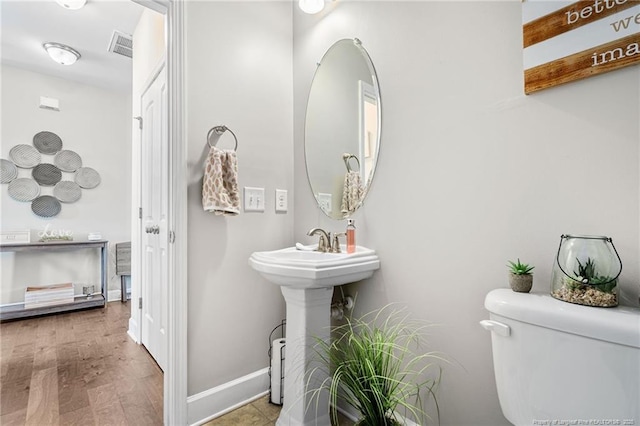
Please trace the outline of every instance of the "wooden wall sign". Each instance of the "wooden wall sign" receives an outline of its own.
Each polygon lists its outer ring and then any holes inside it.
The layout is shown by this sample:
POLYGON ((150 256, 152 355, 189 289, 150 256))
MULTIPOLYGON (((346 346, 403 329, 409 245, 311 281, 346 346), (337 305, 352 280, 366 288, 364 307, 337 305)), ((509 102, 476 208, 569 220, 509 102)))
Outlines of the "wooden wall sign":
POLYGON ((524 0, 522 12, 523 22, 523 53, 525 94, 530 93, 576 80, 600 74, 634 64, 640 63, 640 0, 592 0, 570 1, 524 0))

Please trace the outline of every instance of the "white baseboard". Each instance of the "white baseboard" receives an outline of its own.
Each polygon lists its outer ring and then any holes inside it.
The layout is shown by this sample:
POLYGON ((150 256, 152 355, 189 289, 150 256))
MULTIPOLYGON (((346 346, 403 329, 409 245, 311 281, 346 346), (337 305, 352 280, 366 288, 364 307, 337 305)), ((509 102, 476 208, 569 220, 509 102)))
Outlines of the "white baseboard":
POLYGON ((187 399, 188 424, 194 426, 201 425, 213 419, 221 416, 237 408, 247 404, 267 394, 269 387, 269 381, 268 367, 255 372, 189 397, 187 399))
POLYGON ((347 407, 345 408, 338 406, 337 410, 343 415, 355 423, 359 420, 358 415, 358 413, 351 407, 347 407))
MULTIPOLYGON (((192 426, 199 426, 262 397, 268 393, 269 381, 268 367, 255 372, 189 397, 187 399, 188 424, 192 426)), ((339 407, 338 411, 354 422, 358 421, 358 413, 353 411, 352 407, 339 407)), ((398 416, 404 426, 418 426, 415 422, 398 416)))
MULTIPOLYGON (((338 406, 338 411, 350 420, 356 423, 359 419, 359 416, 353 407, 342 407, 338 406)), ((403 426, 419 426, 418 424, 396 413, 397 414, 397 418, 403 426)))
POLYGON ((107 294, 108 300, 108 302, 113 302, 122 300, 121 299, 121 290, 119 289, 115 290, 108 290, 107 294))
POLYGON ((127 333, 136 343, 140 344, 139 331, 138 325, 134 318, 130 316, 129 321, 129 327, 127 333))
POLYGON ((401 416, 399 416, 400 419, 404 426, 419 426, 418 424, 406 418, 404 418, 401 416))

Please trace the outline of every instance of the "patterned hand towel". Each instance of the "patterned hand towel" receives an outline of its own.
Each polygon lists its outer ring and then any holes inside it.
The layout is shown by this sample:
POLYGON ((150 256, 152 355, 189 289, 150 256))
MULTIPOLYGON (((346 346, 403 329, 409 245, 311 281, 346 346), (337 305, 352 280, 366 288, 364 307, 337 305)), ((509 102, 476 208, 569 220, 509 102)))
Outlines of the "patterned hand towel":
POLYGON ((203 180, 202 197, 202 202, 204 210, 219 215, 234 216, 239 214, 240 208, 240 196, 238 190, 237 178, 238 168, 236 152, 232 150, 221 150, 213 146, 210 150, 205 163, 205 168, 203 180))
POLYGON ((361 199, 363 191, 361 180, 360 173, 356 171, 348 171, 345 176, 341 209, 342 213, 352 213, 356 211, 361 199))

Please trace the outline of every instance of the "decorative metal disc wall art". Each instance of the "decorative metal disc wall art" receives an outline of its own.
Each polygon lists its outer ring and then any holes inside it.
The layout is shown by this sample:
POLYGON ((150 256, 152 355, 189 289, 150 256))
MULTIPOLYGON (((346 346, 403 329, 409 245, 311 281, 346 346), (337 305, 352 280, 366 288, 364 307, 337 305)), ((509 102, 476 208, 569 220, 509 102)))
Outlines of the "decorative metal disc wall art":
POLYGON ((41 162, 41 155, 33 146, 22 144, 13 147, 10 151, 9 156, 16 166, 23 168, 33 168, 41 162))
POLYGON ((41 217, 53 217, 59 214, 61 210, 61 205, 59 201, 53 196, 44 195, 34 199, 31 205, 32 211, 37 215, 41 217))
POLYGON ((40 195, 40 187, 36 181, 32 179, 28 178, 18 178, 9 183, 8 188, 8 193, 14 200, 24 202, 28 202, 33 200, 40 195))
POLYGON ((56 154, 54 159, 54 163, 57 167, 63 171, 68 172, 74 172, 82 166, 82 160, 80 156, 75 152, 70 150, 62 150, 56 154))
POLYGON ((62 150, 62 139, 54 133, 49 131, 42 131, 33 136, 33 145, 19 144, 10 149, 9 156, 10 160, 0 159, 1 183, 7 183, 10 197, 17 201, 26 202, 31 201, 31 209, 38 216, 45 218, 53 217, 59 214, 62 208, 61 203, 72 203, 78 201, 82 196, 82 189, 93 189, 101 183, 100 174, 94 169, 90 167, 82 167, 83 161, 79 154, 70 150, 62 150), (31 169, 32 178, 19 178, 20 169, 31 169), (41 195, 41 188, 53 187, 53 195, 41 195), (42 162, 42 155, 53 156, 52 162, 42 162), (65 174, 75 173, 73 179, 64 179, 65 174))
POLYGON ((62 180, 62 173, 60 169, 53 164, 45 163, 41 163, 34 168, 32 172, 32 176, 40 185, 45 186, 53 186, 62 180))
POLYGON ((82 167, 76 171, 75 181, 79 186, 83 188, 88 189, 94 188, 100 184, 101 180, 99 173, 95 170, 89 167, 82 167))
POLYGON ((40 153, 52 155, 58 153, 62 148, 62 141, 60 137, 56 134, 52 132, 47 131, 43 131, 36 134, 33 138, 33 144, 40 153))
POLYGON ((81 188, 77 183, 70 181, 61 181, 55 185, 53 192, 55 197, 61 202, 68 203, 72 203, 78 201, 81 197, 82 193, 81 188))
POLYGON ((9 183, 18 177, 18 173, 17 168, 14 163, 8 160, 4 159, 0 159, 0 183, 9 183))

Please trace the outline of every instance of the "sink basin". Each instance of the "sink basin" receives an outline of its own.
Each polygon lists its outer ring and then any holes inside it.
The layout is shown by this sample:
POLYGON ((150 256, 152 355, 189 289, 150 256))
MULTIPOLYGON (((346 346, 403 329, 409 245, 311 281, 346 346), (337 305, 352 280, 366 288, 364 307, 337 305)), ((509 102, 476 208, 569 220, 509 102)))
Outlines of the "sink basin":
POLYGON ((355 253, 324 253, 316 251, 300 250, 294 247, 271 251, 255 252, 249 257, 249 264, 264 277, 271 282, 283 286, 298 288, 317 288, 332 287, 361 280, 370 277, 375 270, 379 269, 380 261, 374 250, 357 245, 355 253))

